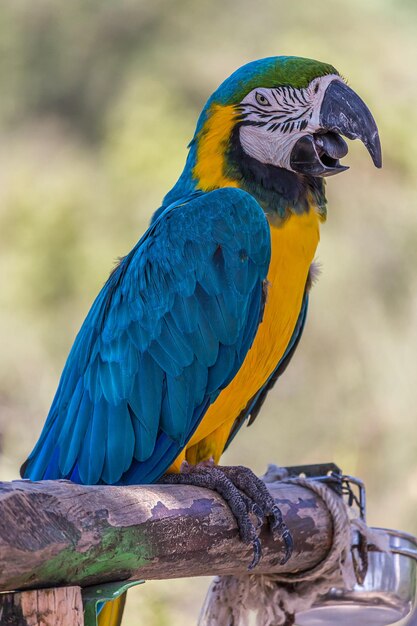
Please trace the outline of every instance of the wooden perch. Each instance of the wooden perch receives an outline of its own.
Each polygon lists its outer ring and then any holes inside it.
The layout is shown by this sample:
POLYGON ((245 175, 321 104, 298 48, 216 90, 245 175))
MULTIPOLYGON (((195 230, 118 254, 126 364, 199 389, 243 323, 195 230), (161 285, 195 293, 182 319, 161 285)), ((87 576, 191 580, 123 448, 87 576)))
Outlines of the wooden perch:
MULTIPOLYGON (((240 542, 235 521, 221 497, 207 489, 184 486, 153 485, 122 487, 76 485, 67 481, 47 481, 35 483, 26 480, 0 484, 0 591, 71 585, 88 586, 113 581, 148 579, 161 579, 246 572, 252 557, 252 549, 240 542)), ((332 541, 332 524, 327 508, 321 499, 308 489, 297 486, 275 483, 268 486, 281 510, 294 538, 295 547, 292 557, 284 567, 279 564, 282 556, 282 542, 273 540, 266 524, 262 530, 263 557, 255 573, 278 572, 295 572, 309 569, 320 562, 327 554, 332 541)))

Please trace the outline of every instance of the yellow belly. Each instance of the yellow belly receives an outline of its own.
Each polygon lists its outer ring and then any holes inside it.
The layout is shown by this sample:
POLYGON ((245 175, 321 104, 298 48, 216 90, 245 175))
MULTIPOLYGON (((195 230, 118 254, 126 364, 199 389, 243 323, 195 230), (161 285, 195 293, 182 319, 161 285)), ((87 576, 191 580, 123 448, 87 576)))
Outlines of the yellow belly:
POLYGON ((268 292, 263 319, 260 325, 253 344, 236 376, 210 407, 190 441, 171 467, 170 471, 178 471, 184 458, 192 464, 213 458, 218 463, 234 421, 257 391, 263 386, 276 367, 283 355, 289 343, 299 315, 309 269, 314 257, 319 240, 319 218, 313 207, 308 213, 301 215, 293 215, 280 226, 270 225, 271 235, 271 259, 268 275, 268 292))

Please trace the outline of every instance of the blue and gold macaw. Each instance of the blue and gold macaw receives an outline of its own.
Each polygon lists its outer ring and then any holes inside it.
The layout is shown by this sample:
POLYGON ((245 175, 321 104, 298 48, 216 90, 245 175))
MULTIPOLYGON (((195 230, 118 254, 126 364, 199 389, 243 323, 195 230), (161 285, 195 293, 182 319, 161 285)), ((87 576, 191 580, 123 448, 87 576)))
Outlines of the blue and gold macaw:
POLYGON ((243 540, 257 542, 247 510, 270 516, 283 535, 289 553, 292 543, 276 509, 257 481, 241 468, 218 468, 220 456, 242 425, 254 420, 268 392, 287 365, 300 340, 307 313, 312 264, 318 243, 320 226, 326 217, 324 178, 348 169, 338 161, 347 154, 347 145, 340 135, 363 141, 377 167, 381 167, 381 151, 376 123, 367 107, 331 65, 297 57, 273 57, 252 62, 234 72, 211 96, 200 115, 183 173, 154 216, 148 230, 110 276, 87 315, 68 358, 42 434, 22 470, 22 475, 33 480, 66 478, 84 484, 137 484, 157 482, 165 475, 166 482, 188 482, 217 488, 226 498, 236 515, 243 540))

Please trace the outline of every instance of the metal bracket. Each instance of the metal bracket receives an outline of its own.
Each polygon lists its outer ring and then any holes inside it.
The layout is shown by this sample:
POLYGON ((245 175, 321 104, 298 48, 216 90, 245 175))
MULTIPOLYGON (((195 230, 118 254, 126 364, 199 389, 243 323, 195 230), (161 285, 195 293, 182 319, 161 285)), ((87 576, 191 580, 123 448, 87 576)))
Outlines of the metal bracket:
POLYGON ((339 495, 343 496, 342 487, 342 470, 334 463, 331 462, 327 463, 313 464, 285 467, 285 469, 288 473, 288 478, 293 478, 302 477, 308 479, 326 483, 331 488, 339 495))
POLYGON ((284 469, 288 472, 288 476, 291 478, 303 476, 307 478, 316 479, 321 479, 332 476, 333 474, 342 476, 342 470, 333 462, 328 463, 312 464, 285 467, 284 469))
POLYGON ((308 479, 326 483, 331 488, 339 495, 347 497, 347 503, 349 507, 357 506, 360 518, 366 522, 366 496, 364 483, 358 478, 343 474, 341 469, 334 463, 330 462, 327 463, 292 466, 283 468, 288 472, 288 478, 304 477, 308 479))
POLYGON ((366 495, 365 486, 362 480, 348 475, 342 475, 342 493, 348 497, 348 505, 352 508, 354 504, 358 508, 360 520, 361 518, 366 523, 366 495), (353 488, 355 486, 357 494, 353 488))

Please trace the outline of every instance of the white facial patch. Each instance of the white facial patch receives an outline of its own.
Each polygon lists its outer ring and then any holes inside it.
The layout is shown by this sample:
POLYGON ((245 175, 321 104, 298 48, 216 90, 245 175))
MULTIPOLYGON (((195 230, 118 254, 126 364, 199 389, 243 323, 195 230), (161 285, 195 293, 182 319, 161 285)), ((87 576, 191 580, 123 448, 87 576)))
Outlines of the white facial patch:
POLYGON ((291 170, 290 161, 292 148, 298 139, 304 135, 316 133, 320 127, 319 120, 321 106, 325 92, 331 81, 342 80, 340 76, 333 74, 313 79, 306 88, 299 89, 289 86, 273 88, 256 88, 246 95, 240 104, 244 121, 240 129, 240 141, 244 151, 250 156, 265 164, 270 164, 291 170))

